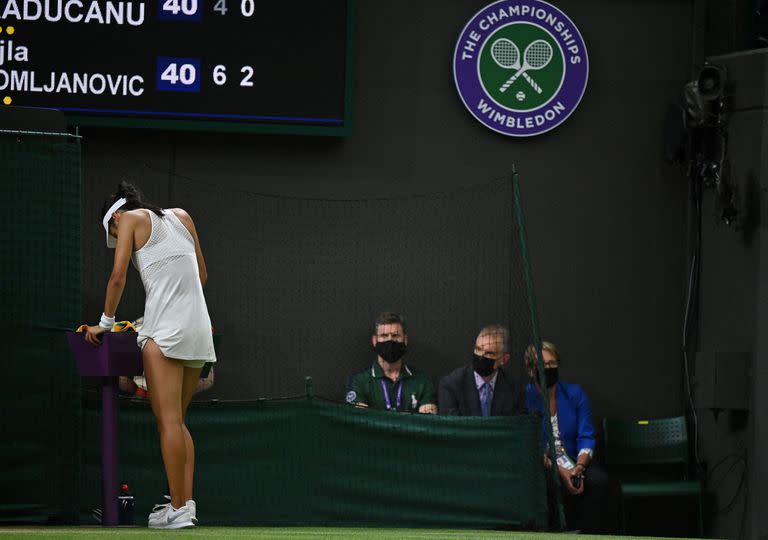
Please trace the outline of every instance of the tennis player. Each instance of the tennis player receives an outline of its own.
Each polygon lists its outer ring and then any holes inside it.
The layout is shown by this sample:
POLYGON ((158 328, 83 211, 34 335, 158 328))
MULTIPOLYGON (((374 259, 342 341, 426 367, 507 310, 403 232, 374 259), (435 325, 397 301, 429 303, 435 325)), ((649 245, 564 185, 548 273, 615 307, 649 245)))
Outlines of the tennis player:
POLYGON ((194 443, 185 423, 187 408, 196 389, 204 362, 216 362, 209 317, 203 291, 208 274, 193 219, 183 209, 163 209, 145 201, 140 191, 133 185, 124 181, 104 205, 102 224, 106 232, 107 247, 115 248, 114 266, 107 286, 103 313, 99 325, 88 327, 86 340, 95 345, 100 345, 101 334, 112 329, 115 313, 124 289, 129 259, 139 271, 146 292, 144 323, 138 333, 137 341, 141 349, 152 409, 158 425, 161 450, 171 498, 169 503, 155 506, 148 523, 150 528, 172 529, 192 527, 197 523, 196 505, 193 499, 194 443))

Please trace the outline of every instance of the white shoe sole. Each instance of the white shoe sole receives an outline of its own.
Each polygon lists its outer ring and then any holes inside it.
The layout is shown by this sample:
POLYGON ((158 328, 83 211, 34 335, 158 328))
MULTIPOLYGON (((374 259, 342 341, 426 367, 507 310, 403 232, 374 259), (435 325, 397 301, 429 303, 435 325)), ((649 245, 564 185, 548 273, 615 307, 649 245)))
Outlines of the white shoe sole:
POLYGON ((173 529, 192 528, 196 525, 191 521, 182 521, 174 522, 169 524, 155 525, 150 525, 147 527, 154 529, 173 529))

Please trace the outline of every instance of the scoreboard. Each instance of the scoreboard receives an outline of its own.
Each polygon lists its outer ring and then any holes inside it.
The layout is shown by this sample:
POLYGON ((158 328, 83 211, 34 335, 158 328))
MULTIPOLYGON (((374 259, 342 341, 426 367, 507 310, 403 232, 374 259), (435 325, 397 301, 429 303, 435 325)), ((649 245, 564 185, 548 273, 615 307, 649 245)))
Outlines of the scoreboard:
POLYGON ((72 124, 222 131, 345 134, 350 121, 353 0, 0 0, 0 99, 5 105, 60 109, 72 124))

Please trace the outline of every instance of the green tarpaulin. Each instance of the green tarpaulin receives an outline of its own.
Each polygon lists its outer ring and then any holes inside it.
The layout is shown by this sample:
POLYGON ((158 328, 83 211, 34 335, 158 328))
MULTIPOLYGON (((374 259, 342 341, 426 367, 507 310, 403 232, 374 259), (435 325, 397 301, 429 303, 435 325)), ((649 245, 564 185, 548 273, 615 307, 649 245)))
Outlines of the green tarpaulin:
MULTIPOLYGON (((546 502, 540 443, 540 422, 532 417, 463 418, 372 411, 310 398, 306 399, 217 404, 193 403, 187 422, 195 440, 197 468, 195 494, 201 523, 216 525, 352 525, 403 527, 508 527, 543 528, 546 523, 546 502)), ((153 504, 163 502, 165 483, 154 419, 147 403, 125 400, 122 404, 120 425, 122 476, 136 496, 136 523, 143 524, 153 504)), ((85 407, 83 494, 83 522, 87 522, 90 509, 99 505, 99 405, 93 402, 85 407)))

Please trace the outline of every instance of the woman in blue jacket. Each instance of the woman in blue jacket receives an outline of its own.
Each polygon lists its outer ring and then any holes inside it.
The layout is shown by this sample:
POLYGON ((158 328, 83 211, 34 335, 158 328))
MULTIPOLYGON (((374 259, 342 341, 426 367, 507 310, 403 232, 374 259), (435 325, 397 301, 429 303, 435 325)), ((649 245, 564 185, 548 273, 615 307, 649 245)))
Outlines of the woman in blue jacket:
MULTIPOLYGON (((553 343, 545 341, 541 343, 545 370, 547 405, 543 403, 536 367, 537 355, 534 347, 530 345, 525 354, 525 365, 530 381, 526 388, 526 403, 528 411, 543 416, 548 415, 552 423, 558 471, 564 492, 563 501, 567 524, 570 529, 577 529, 587 532, 603 532, 601 516, 605 511, 605 497, 608 486, 607 476, 601 468, 592 463, 596 442, 590 403, 581 386, 559 380, 560 357, 557 348, 553 343)), ((552 464, 549 457, 545 455, 545 465, 548 469, 552 464)), ((544 425, 545 442, 548 443, 547 429, 544 425)))

